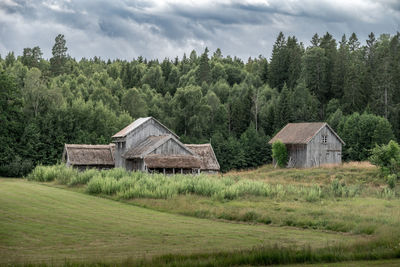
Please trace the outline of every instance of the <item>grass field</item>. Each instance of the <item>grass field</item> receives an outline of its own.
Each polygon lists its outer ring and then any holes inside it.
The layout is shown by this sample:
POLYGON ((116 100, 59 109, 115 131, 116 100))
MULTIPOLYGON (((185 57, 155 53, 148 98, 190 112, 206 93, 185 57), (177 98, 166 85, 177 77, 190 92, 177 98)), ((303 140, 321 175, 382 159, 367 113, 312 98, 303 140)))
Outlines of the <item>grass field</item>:
MULTIPOLYGON (((275 169, 268 165, 252 171, 231 172, 222 176, 159 176, 128 173, 117 169, 105 172, 92 171, 81 173, 60 166, 39 168, 27 178, 41 183, 17 179, 0 179, 0 263, 13 262, 61 262, 65 259, 83 263, 98 261, 127 265, 126 258, 131 265, 205 265, 262 265, 290 263, 314 263, 356 260, 345 266, 395 266, 400 262, 390 258, 400 258, 400 203, 399 184, 391 191, 377 168, 367 163, 350 163, 342 166, 307 169, 275 169), (358 260, 375 260, 366 265, 358 260)), ((344 266, 326 263, 318 266, 344 266)))
POLYGON ((109 200, 34 183, 19 179, 0 179, 0 263, 61 263, 66 259, 74 261, 114 261, 121 262, 129 257, 139 258, 170 253, 208 252, 237 249, 243 249, 266 244, 299 245, 309 244, 314 247, 319 247, 336 244, 338 242, 351 242, 369 239, 368 237, 356 235, 338 235, 333 233, 277 227, 219 222, 176 215, 149 210, 109 200))

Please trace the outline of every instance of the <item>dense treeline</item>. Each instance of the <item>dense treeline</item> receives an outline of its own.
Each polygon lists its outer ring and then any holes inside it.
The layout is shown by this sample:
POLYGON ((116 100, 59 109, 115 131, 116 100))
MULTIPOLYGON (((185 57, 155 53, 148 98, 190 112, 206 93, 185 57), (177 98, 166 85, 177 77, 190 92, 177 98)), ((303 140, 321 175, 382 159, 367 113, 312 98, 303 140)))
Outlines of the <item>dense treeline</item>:
POLYGON ((400 137, 400 33, 393 36, 384 34, 377 38, 371 33, 363 46, 354 33, 348 39, 344 35, 338 43, 328 32, 320 38, 316 33, 312 38, 311 45, 306 47, 293 36, 286 38, 281 32, 276 40, 269 62, 265 57, 249 58, 246 63, 237 57, 223 56, 220 48, 212 53, 206 48, 199 56, 195 50, 179 59, 149 60, 142 57, 131 60, 103 60, 99 58, 77 60, 68 56, 66 41, 63 35, 57 35, 50 60, 43 59, 40 47, 25 48, 22 55, 16 57, 13 51, 0 58, 0 175, 21 175, 38 163, 53 164, 60 160, 64 143, 109 143, 111 135, 138 117, 153 116, 172 129, 187 143, 211 142, 224 171, 234 168, 255 167, 270 160, 269 138, 288 122, 317 121, 328 121, 346 143, 344 154, 345 159, 365 160, 375 144, 381 144, 400 137))

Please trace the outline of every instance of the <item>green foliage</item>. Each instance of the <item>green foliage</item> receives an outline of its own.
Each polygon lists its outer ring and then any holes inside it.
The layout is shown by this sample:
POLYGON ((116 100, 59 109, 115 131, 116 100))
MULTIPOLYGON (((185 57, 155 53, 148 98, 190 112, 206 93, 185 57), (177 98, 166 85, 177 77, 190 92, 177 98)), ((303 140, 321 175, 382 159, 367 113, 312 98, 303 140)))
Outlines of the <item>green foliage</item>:
POLYGON ((370 158, 371 163, 378 166, 384 171, 388 171, 391 173, 398 173, 400 170, 400 147, 398 143, 392 140, 386 145, 380 145, 382 146, 376 145, 372 150, 372 154, 370 158))
POLYGON ((344 35, 338 44, 329 32, 321 37, 315 34, 309 47, 304 48, 294 35, 286 37, 280 32, 274 45, 270 62, 263 56, 248 59, 246 63, 234 56, 223 56, 221 50, 217 49, 211 58, 207 48, 199 55, 193 50, 188 58, 185 54, 181 59, 148 60, 142 57, 128 61, 124 60, 103 60, 98 57, 78 60, 68 57, 65 37, 61 33, 56 37, 50 60, 43 59, 40 47, 25 48, 17 59, 12 51, 4 59, 0 59, 1 108, 0 113, 0 167, 2 175, 21 173, 13 162, 23 162, 26 170, 30 164, 54 164, 59 161, 64 143, 109 143, 111 135, 139 117, 154 116, 186 141, 195 143, 212 142, 223 171, 232 169, 253 168, 270 160, 269 147, 265 146, 265 141, 289 122, 328 121, 346 143, 343 149, 343 160, 366 160, 375 144, 383 144, 400 137, 400 34, 375 36, 371 33, 365 47, 361 45, 355 33, 348 40, 344 35))
POLYGON ((371 163, 376 165, 380 167, 382 174, 386 176, 387 182, 390 188, 393 189, 395 186, 397 181, 400 174, 400 147, 398 143, 392 140, 386 145, 382 145, 380 146, 376 145, 374 149, 372 149, 372 154, 370 158, 371 163))
POLYGON ((79 172, 75 169, 71 168, 69 168, 63 164, 59 164, 61 165, 48 166, 44 166, 40 165, 36 166, 34 170, 27 176, 27 179, 30 180, 42 182, 47 182, 56 181, 61 184, 67 184, 74 178, 72 177, 78 176, 79 172))
POLYGON ((52 53, 53 57, 50 60, 50 64, 52 73, 56 76, 61 74, 65 71, 67 56, 66 51, 67 53, 66 41, 64 37, 64 35, 60 34, 55 38, 55 43, 52 49, 52 53))
POLYGON ((288 159, 288 156, 286 146, 279 140, 272 144, 272 158, 275 160, 279 167, 283 168, 286 167, 288 159))
POLYGON ((340 183, 336 180, 333 181, 330 187, 310 186, 303 186, 275 184, 271 184, 260 181, 232 177, 222 178, 213 176, 199 175, 194 176, 188 175, 180 175, 166 176, 162 174, 149 174, 141 172, 129 172, 120 168, 100 171, 91 169, 80 172, 75 169, 67 167, 64 165, 44 166, 38 165, 27 177, 26 179, 41 182, 49 182, 54 181, 58 183, 70 186, 87 185, 86 190, 87 193, 96 195, 100 194, 114 196, 121 199, 146 198, 159 199, 168 199, 180 195, 194 194, 199 196, 208 197, 220 201, 240 199, 246 197, 267 197, 273 199, 283 199, 288 198, 303 199, 309 202, 314 202, 324 198, 335 197, 354 197, 360 193, 360 188, 356 186, 349 186, 340 183))
POLYGON ((353 113, 352 115, 342 117, 337 130, 339 135, 346 144, 343 148, 343 157, 347 160, 367 160, 370 155, 372 148, 376 145, 386 144, 387 143, 394 138, 390 123, 384 118, 372 114, 364 113, 361 115, 357 113, 353 113))

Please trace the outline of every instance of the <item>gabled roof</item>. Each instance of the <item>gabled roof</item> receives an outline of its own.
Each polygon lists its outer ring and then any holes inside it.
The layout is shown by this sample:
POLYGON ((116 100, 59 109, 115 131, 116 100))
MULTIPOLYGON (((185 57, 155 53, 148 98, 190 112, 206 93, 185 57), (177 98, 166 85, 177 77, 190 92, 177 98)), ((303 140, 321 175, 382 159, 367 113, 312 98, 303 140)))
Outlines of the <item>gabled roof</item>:
POLYGON ((121 130, 117 133, 112 136, 112 138, 121 138, 126 137, 129 133, 133 131, 146 122, 150 120, 153 120, 173 135, 177 138, 179 139, 179 137, 169 129, 157 120, 152 117, 146 117, 142 118, 139 118, 121 130))
POLYGON ((170 155, 150 154, 152 155, 147 155, 144 159, 145 164, 149 168, 200 168, 201 162, 201 161, 198 157, 191 155, 170 155))
POLYGON ((192 151, 200 157, 201 163, 200 168, 203 170, 213 170, 218 171, 220 170, 220 166, 214 152, 212 147, 211 144, 185 144, 185 146, 192 150, 192 151))
POLYGON ((305 144, 309 143, 316 134, 323 128, 327 126, 338 139, 342 144, 345 144, 342 139, 338 136, 328 124, 324 122, 314 122, 310 123, 289 123, 274 136, 268 143, 271 144, 278 140, 282 141, 285 144, 305 144))
POLYGON ((121 156, 126 159, 142 158, 147 155, 149 154, 162 145, 171 139, 179 146, 186 150, 189 154, 193 155, 194 153, 184 145, 172 135, 168 134, 169 135, 151 136, 147 138, 142 142, 130 149, 121 156))
POLYGON ((115 166, 114 157, 115 144, 103 145, 92 145, 70 144, 65 144, 64 149, 63 156, 63 160, 68 159, 69 164, 74 165, 89 165, 98 166, 102 165, 109 166, 115 166))

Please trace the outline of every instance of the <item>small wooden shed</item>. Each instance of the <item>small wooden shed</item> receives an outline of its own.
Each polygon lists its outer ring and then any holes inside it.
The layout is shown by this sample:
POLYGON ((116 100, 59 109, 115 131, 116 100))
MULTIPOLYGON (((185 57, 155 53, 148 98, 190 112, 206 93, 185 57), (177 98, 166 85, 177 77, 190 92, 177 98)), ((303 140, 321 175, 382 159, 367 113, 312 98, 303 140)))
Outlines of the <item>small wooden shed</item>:
POLYGON ((282 141, 286 145, 288 153, 288 167, 296 167, 303 168, 312 167, 330 164, 340 164, 342 161, 342 145, 346 145, 343 141, 326 122, 314 122, 312 123, 289 123, 274 136, 269 142, 271 144, 278 140, 282 141))
POLYGON ((82 170, 90 168, 107 169, 114 168, 114 156, 115 146, 114 144, 104 145, 93 145, 71 144, 65 144, 62 158, 66 165, 74 167, 82 170))

